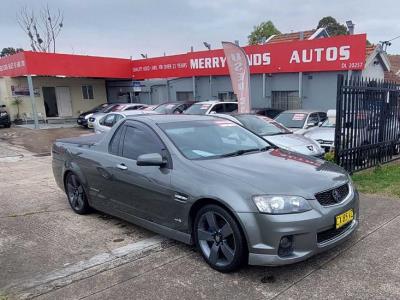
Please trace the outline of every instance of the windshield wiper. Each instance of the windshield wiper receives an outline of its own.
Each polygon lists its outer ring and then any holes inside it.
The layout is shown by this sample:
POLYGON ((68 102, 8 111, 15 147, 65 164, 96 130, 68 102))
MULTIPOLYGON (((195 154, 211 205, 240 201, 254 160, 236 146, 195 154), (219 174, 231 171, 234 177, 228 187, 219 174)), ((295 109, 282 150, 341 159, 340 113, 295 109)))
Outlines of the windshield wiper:
POLYGON ((267 147, 259 148, 244 149, 238 150, 233 152, 220 155, 219 157, 230 157, 243 155, 243 154, 251 152, 260 151, 260 152, 268 150, 271 147, 269 146, 265 146, 267 147))

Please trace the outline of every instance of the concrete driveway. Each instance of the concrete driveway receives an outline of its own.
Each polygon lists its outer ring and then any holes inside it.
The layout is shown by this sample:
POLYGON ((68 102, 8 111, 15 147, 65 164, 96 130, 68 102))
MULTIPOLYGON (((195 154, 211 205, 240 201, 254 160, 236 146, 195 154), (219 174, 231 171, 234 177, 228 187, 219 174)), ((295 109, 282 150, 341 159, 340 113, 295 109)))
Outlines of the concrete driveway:
POLYGON ((221 274, 209 268, 193 248, 164 238, 141 228, 100 213, 83 216, 76 215, 68 207, 65 195, 57 188, 52 177, 50 156, 40 156, 4 142, 0 142, 0 293, 11 298, 66 299, 202 299, 347 299, 400 299, 400 245, 398 241, 400 224, 400 200, 361 195, 361 226, 352 239, 337 248, 298 264, 278 268, 246 267, 234 274, 221 274))

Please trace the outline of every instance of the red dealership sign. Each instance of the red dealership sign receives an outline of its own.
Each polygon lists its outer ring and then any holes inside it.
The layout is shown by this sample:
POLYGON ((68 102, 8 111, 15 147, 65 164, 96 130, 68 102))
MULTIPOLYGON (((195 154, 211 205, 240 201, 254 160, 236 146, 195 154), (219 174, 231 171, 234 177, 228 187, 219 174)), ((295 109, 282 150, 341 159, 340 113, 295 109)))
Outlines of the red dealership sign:
POLYGON ((24 51, 11 56, 0 58, 0 76, 11 76, 11 77, 28 75, 47 76, 83 77, 104 78, 119 78, 128 79, 132 77, 131 60, 126 59, 91 56, 50 53, 44 53, 38 52, 24 51))
MULTIPOLYGON (((301 41, 247 46, 243 48, 247 54, 250 65, 250 71, 252 74, 263 73, 274 73, 299 72, 353 70, 360 70, 364 68, 366 51, 366 34, 360 34, 358 35, 349 35, 301 41)), ((184 54, 144 59, 132 61, 132 70, 134 79, 140 79, 218 75, 228 75, 229 73, 224 53, 222 49, 217 50, 193 52, 184 54)))

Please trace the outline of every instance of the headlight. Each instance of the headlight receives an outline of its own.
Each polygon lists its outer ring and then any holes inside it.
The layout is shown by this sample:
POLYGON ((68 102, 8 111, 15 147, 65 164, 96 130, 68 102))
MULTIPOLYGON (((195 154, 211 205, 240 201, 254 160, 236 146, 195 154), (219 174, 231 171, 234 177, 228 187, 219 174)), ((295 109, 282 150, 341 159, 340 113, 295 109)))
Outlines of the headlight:
POLYGON ((88 114, 84 117, 86 120, 93 115, 93 113, 89 113, 91 114, 88 114))
POLYGON ((253 200, 256 205, 258 209, 261 213, 274 214, 283 214, 298 213, 307 211, 312 209, 307 200, 299 196, 294 196, 272 195, 256 195, 258 196, 253 196, 253 200))

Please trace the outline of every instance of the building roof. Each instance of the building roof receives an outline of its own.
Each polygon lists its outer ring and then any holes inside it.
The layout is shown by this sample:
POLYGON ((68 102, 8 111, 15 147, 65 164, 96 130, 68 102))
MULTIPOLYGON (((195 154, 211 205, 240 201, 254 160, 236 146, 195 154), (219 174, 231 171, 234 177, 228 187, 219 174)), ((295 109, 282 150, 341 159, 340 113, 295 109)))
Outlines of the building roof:
POLYGON ((400 55, 388 55, 389 60, 391 65, 391 70, 387 72, 385 72, 385 80, 387 80, 395 82, 400 84, 400 55))
POLYGON ((301 40, 301 36, 303 33, 303 40, 309 40, 320 37, 327 37, 329 36, 325 29, 323 28, 318 28, 320 29, 315 29, 296 32, 286 33, 274 35, 267 39, 266 43, 270 44, 273 43, 290 42, 297 41, 301 40))

